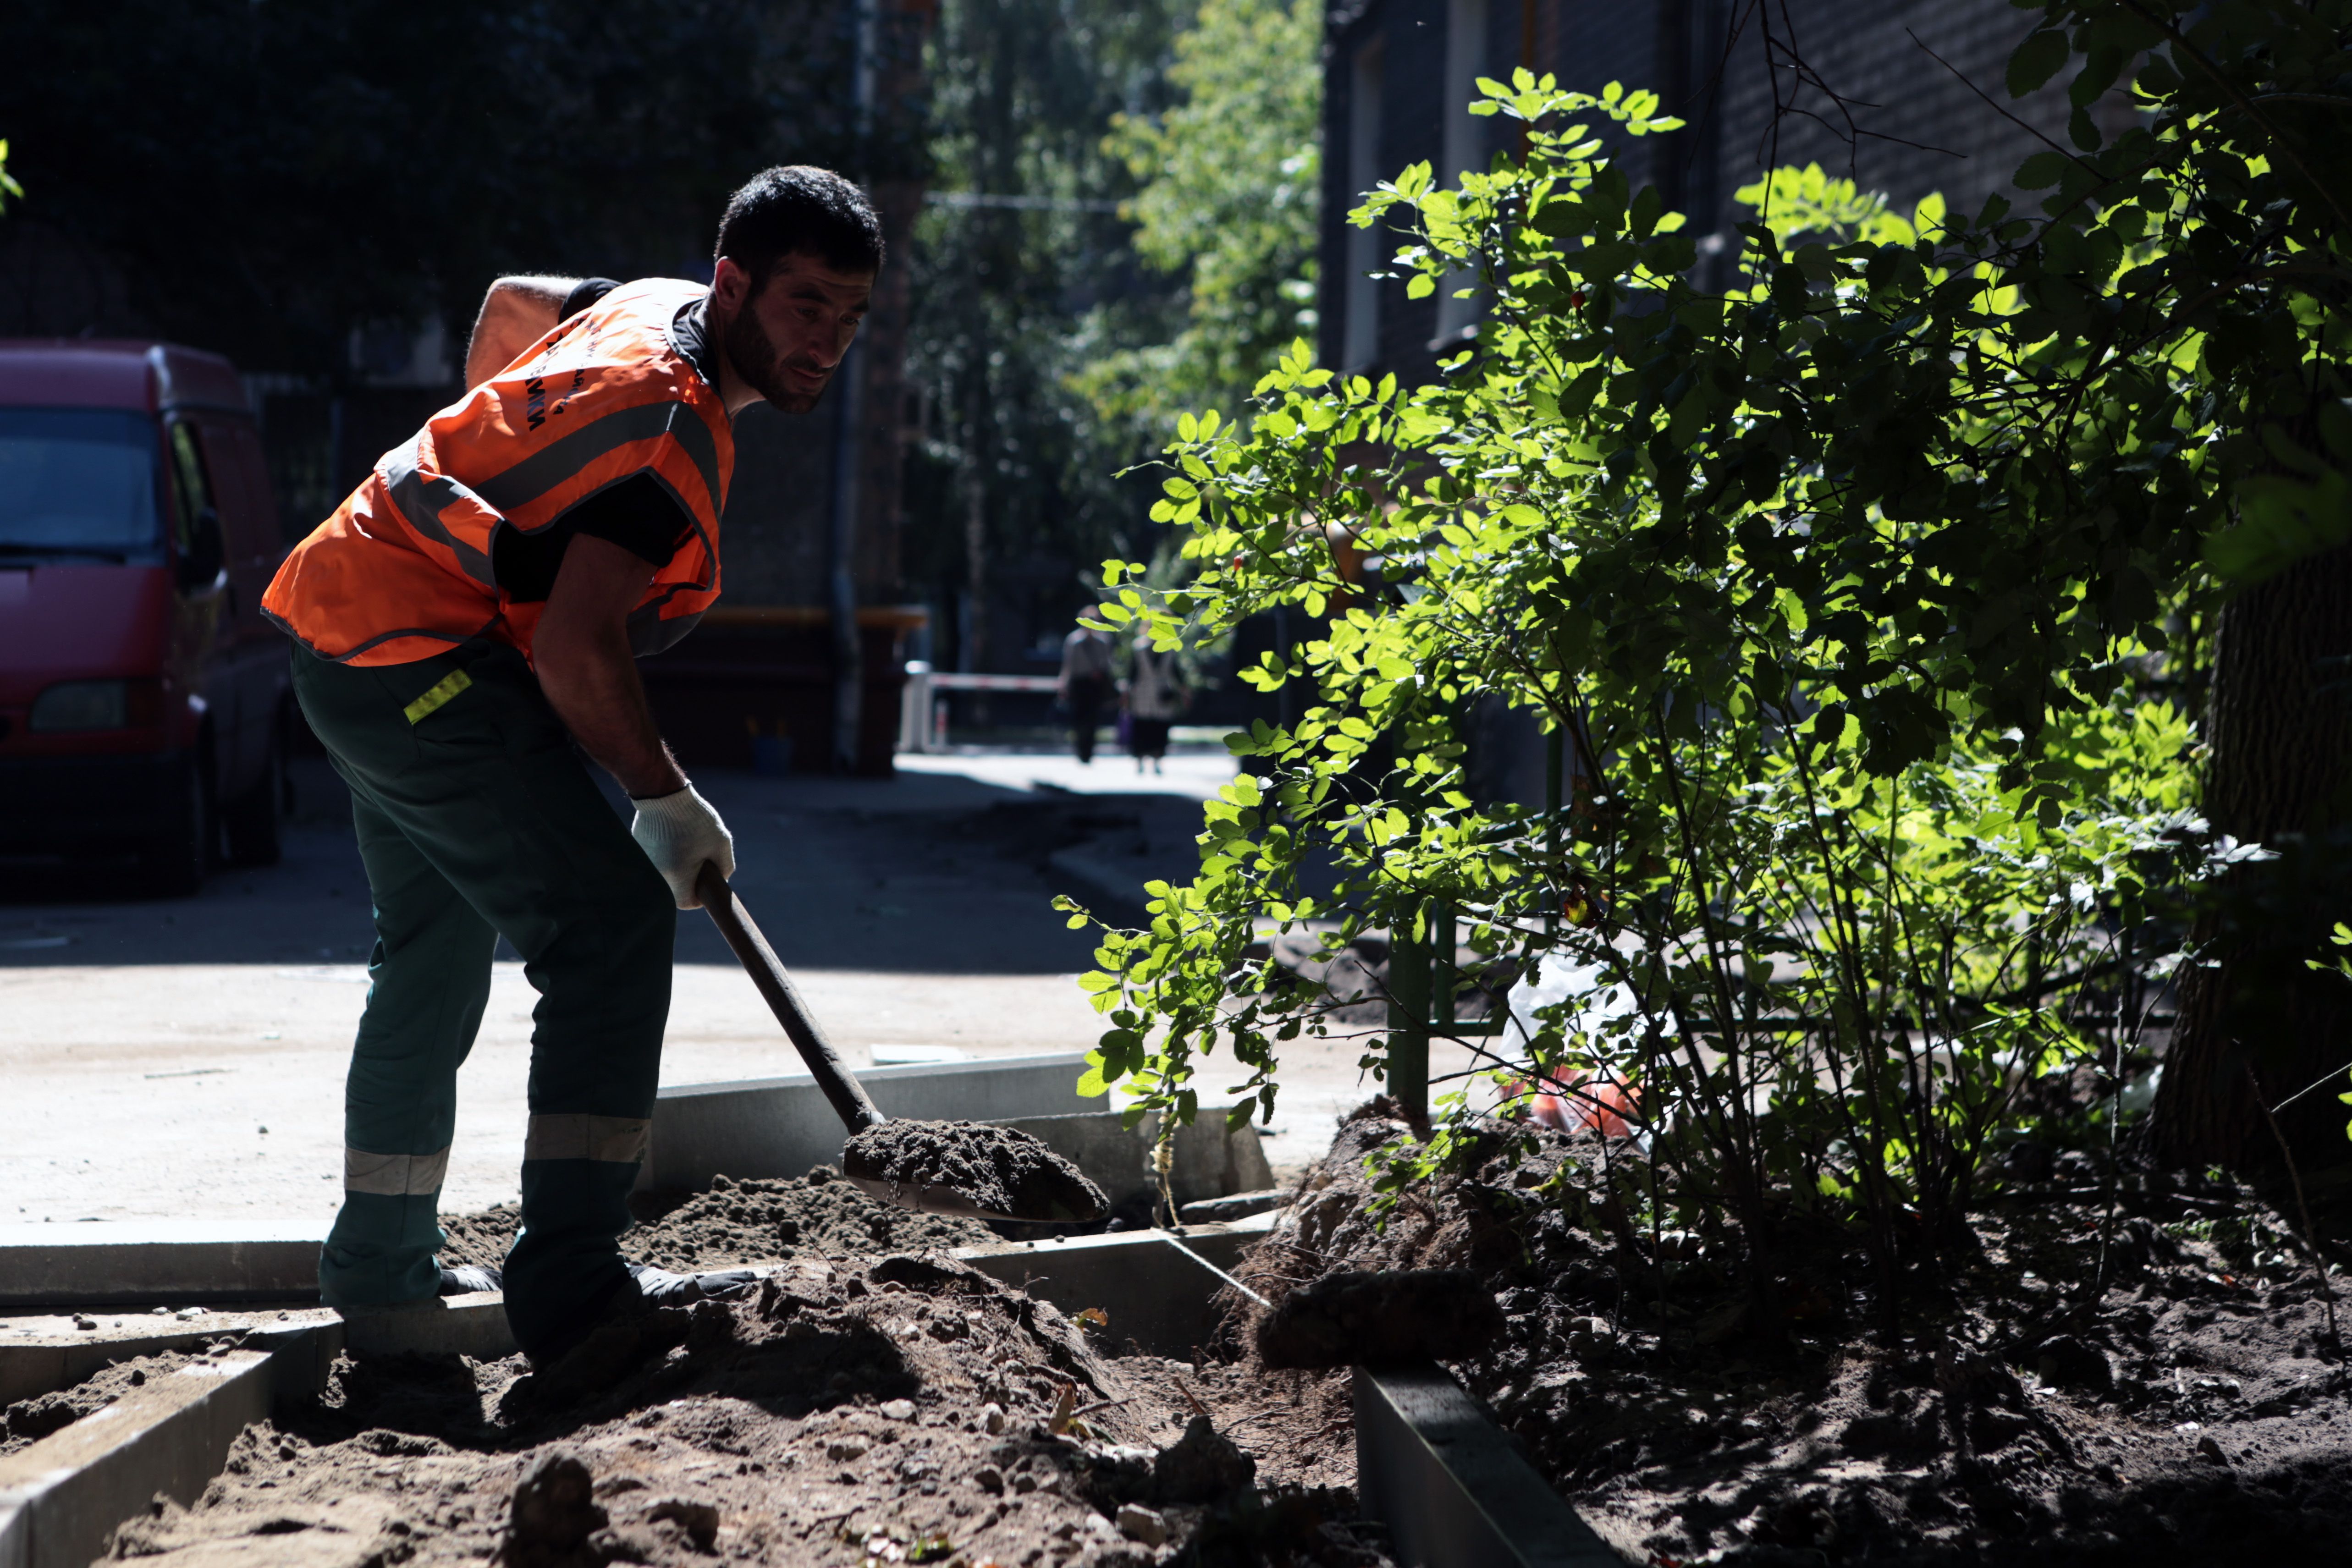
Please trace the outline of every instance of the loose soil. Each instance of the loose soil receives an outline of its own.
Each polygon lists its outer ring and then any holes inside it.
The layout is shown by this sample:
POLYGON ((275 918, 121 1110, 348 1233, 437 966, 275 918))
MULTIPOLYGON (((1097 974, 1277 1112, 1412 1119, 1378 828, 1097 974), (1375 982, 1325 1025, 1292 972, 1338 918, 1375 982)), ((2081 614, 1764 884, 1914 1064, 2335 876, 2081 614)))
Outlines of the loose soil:
MULTIPOLYGON (((781 1260, 872 1256, 905 1250, 945 1249, 992 1242, 999 1239, 983 1222, 917 1211, 876 1200, 844 1179, 834 1167, 817 1166, 806 1177, 741 1180, 718 1176, 709 1190, 681 1198, 654 1198, 640 1208, 640 1222, 623 1238, 622 1248, 630 1260, 676 1270, 781 1260)), ((476 1213, 441 1217, 446 1239, 439 1255, 446 1262, 500 1265, 520 1228, 520 1213, 510 1205, 476 1213)))
MULTIPOLYGON (((0 1456, 12 1454, 118 1400, 128 1389, 156 1377, 168 1375, 200 1358, 193 1354, 166 1353, 113 1362, 71 1387, 11 1403, 0 1421, 0 1456)), ((239 1336, 231 1335, 215 1342, 215 1348, 224 1351, 234 1347, 239 1336)))
POLYGON ((114 1553, 175 1568, 258 1563, 325 1565, 503 1562, 514 1565, 740 1561, 800 1565, 963 1564, 1375 1564, 1386 1561, 1350 1530, 1351 1496, 1271 1479, 1246 1450, 1192 1413, 1185 1370, 1158 1360, 1109 1361, 1053 1308, 936 1253, 852 1263, 795 1262, 767 1281, 755 1300, 664 1311, 676 1346, 572 1406, 547 1408, 520 1359, 341 1361, 322 1405, 249 1429, 194 1508, 160 1505, 118 1530, 114 1553))
MULTIPOLYGON (((2352 1533, 2352 1375, 2327 1347, 2324 1305, 2280 1216, 2245 1190, 2099 1167, 2083 1152, 2060 1155, 2047 1181, 2021 1184, 1974 1217, 1975 1245, 1938 1301, 1910 1304, 1900 1343, 1882 1344, 1867 1314, 1863 1259, 1830 1248, 1793 1267, 1781 1287, 1793 1329, 1778 1347, 1750 1337, 1730 1270, 1706 1237, 1668 1236, 1663 1281, 1575 1221, 1576 1203, 1540 1192, 1566 1163, 1597 1155, 1596 1142, 1535 1129, 1537 1153, 1515 1168, 1495 1138, 1461 1176, 1409 1189, 1382 1215, 1364 1160, 1407 1132, 1384 1101, 1354 1114, 1240 1276, 1276 1301, 1339 1270, 1459 1267, 1481 1276, 1505 1314, 1501 1338, 1453 1369, 1525 1443, 1539 1469, 1632 1561, 1654 1563, 2156 1564, 2341 1560, 2352 1533), (2107 1289, 2084 1304, 2105 1237, 2107 1289)), ((1258 1312, 1233 1295, 1225 1351, 1236 1375, 1299 1387, 1294 1433, 1344 1406, 1347 1374, 1268 1374, 1247 1347, 1258 1312)))
POLYGON ((945 1199, 1003 1218, 1041 1221, 1099 1218, 1108 1206, 1104 1193, 1072 1164, 1034 1135, 1014 1129, 971 1121, 891 1120, 852 1135, 845 1147, 844 1167, 861 1178, 888 1183, 892 1197, 924 1206, 945 1199))

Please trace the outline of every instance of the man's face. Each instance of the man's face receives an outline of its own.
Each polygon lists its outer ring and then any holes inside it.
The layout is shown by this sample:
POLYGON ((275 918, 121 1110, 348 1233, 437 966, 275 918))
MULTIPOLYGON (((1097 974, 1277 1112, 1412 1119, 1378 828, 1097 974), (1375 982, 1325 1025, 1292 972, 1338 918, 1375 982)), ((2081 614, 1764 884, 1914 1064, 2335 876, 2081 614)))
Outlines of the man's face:
POLYGON ((839 272, 814 256, 796 253, 787 256, 758 285, 734 260, 720 258, 713 278, 719 303, 730 310, 720 334, 720 345, 735 374, 773 405, 788 413, 804 413, 815 407, 867 309, 875 279, 873 272, 839 272))

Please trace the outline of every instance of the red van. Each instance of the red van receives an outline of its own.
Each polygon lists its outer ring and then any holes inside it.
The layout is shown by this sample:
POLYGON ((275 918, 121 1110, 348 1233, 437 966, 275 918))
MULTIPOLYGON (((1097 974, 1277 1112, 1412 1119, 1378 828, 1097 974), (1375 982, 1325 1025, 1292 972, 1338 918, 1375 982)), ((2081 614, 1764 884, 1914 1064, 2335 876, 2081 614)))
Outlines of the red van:
POLYGON ((74 860, 136 855, 158 892, 193 893, 220 855, 247 864, 275 862, 288 792, 286 755, 293 711, 286 642, 260 613, 261 596, 285 551, 256 423, 236 371, 225 358, 163 343, 0 340, 0 856, 74 860))

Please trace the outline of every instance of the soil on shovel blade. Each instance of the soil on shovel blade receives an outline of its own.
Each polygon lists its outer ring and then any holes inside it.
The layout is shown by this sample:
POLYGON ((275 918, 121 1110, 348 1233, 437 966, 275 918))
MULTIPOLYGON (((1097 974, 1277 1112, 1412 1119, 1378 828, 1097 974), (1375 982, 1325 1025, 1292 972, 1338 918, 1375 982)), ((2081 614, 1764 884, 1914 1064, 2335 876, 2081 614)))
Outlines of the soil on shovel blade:
POLYGON ((870 1568, 903 1563, 1016 1565, 1375 1564, 1387 1561, 1349 1528, 1357 1506, 1347 1492, 1267 1484, 1246 1449, 1193 1414, 1164 1362, 1112 1362, 1054 1308, 936 1253, 787 1265, 751 1299, 659 1313, 670 1347, 575 1402, 551 1401, 520 1360, 343 1360, 320 1406, 249 1428, 194 1508, 160 1504, 119 1529, 113 1554, 182 1568, 236 1563, 574 1564, 729 1561, 870 1568))
MULTIPOLYGON (((1365 1159, 1408 1132, 1384 1100, 1353 1114, 1273 1231, 1236 1273, 1276 1302, 1337 1271, 1462 1268, 1482 1276, 1505 1317, 1496 1343, 1452 1367, 1610 1542, 1633 1562, 1750 1564, 2192 1564, 2341 1561, 2352 1534, 2352 1370, 2327 1345, 2325 1304, 2283 1218, 2246 1190, 2097 1168, 2079 1152, 1972 1216, 1976 1244, 1941 1303, 1912 1303, 1899 1344, 1882 1344, 1864 1291, 1864 1260, 1832 1249, 1797 1260, 1781 1285, 1791 1329, 1777 1347, 1750 1335, 1734 1272, 1703 1237, 1665 1237, 1671 1264, 1663 1281, 1600 1239, 1547 1185, 1567 1161, 1596 1162, 1594 1140, 1513 1126, 1538 1152, 1514 1168, 1496 1137, 1457 1175, 1408 1188, 1383 1211, 1365 1159), (2105 1228, 2109 1287, 2085 1310, 2105 1228)), ((1301 1408, 1343 1411, 1348 1374, 1271 1373, 1249 1346, 1260 1311, 1230 1293, 1225 1347, 1234 1382, 1306 1382, 1301 1408)))
POLYGON ((891 1120, 852 1135, 845 1149, 844 1166, 915 1192, 942 1187, 986 1211, 1024 1218, 1092 1218, 1106 1208, 1105 1196, 1076 1167, 1034 1136, 1011 1128, 967 1121, 891 1120))

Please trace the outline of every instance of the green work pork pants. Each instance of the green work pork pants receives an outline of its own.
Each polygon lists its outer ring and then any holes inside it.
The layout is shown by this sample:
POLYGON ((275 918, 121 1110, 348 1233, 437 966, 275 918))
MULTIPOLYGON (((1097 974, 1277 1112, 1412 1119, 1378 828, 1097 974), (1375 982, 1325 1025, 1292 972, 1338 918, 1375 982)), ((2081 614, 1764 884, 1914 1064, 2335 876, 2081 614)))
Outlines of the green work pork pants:
POLYGON ((321 1257, 321 1297, 339 1308, 430 1298, 437 1291, 438 1199, 453 1139, 457 1071, 470 1051, 488 999, 496 938, 509 939, 538 994, 529 1083, 530 1118, 521 1168, 522 1231, 505 1263, 506 1308, 519 1344, 534 1355, 561 1348, 627 1279, 616 1239, 631 1220, 625 1203, 645 1155, 669 998, 676 912, 668 888, 596 785, 521 656, 502 645, 470 644, 426 661, 383 667, 340 666, 296 648, 293 684, 306 717, 350 788, 378 935, 345 1097, 345 1196, 321 1257))

